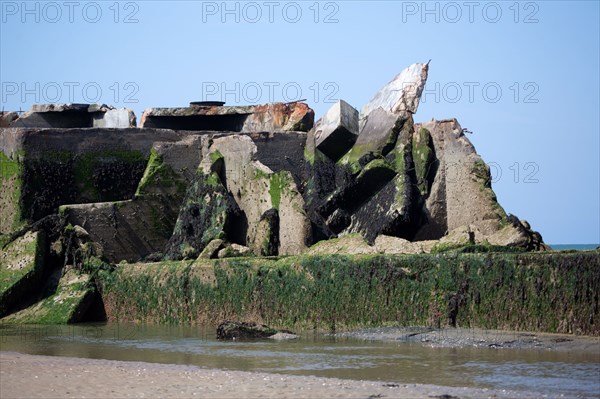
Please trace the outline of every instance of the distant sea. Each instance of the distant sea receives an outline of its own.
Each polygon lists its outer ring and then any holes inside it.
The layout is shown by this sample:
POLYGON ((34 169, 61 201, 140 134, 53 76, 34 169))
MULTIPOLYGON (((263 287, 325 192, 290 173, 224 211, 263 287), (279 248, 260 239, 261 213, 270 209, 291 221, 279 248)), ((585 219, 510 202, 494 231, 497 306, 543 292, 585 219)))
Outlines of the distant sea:
POLYGON ((593 250, 597 248, 600 244, 549 244, 552 249, 557 250, 593 250))

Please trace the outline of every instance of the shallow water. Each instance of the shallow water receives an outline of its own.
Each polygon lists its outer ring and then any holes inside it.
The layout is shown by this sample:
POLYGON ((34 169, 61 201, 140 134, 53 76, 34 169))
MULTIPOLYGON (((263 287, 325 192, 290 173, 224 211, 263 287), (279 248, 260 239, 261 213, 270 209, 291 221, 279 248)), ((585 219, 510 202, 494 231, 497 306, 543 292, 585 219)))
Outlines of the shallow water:
POLYGON ((578 250, 580 251, 593 250, 600 246, 600 244, 550 244, 550 247, 554 250, 558 251, 569 250, 578 250))
POLYGON ((413 383, 518 390, 534 390, 554 396, 563 393, 569 396, 600 397, 600 362, 597 355, 526 349, 452 348, 432 348, 416 342, 385 342, 310 333, 303 334, 299 340, 280 342, 265 341, 227 342, 215 340, 215 328, 147 326, 115 324, 84 324, 73 326, 16 326, 0 325, 0 350, 32 354, 193 365, 201 367, 355 379, 379 380, 401 383, 413 383))

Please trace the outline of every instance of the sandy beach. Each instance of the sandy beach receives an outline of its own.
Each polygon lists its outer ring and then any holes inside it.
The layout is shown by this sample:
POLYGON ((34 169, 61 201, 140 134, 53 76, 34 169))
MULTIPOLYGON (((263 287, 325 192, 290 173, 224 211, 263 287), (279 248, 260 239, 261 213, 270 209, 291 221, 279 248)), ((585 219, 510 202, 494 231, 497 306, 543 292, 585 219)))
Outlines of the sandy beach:
POLYGON ((428 385, 389 383, 378 381, 360 381, 304 376, 293 376, 263 373, 206 369, 190 366, 88 359, 67 357, 36 356, 10 352, 0 352, 0 395, 3 399, 14 398, 223 398, 421 398, 527 398, 541 397, 539 393, 532 392, 498 391, 483 389, 447 387, 428 385))

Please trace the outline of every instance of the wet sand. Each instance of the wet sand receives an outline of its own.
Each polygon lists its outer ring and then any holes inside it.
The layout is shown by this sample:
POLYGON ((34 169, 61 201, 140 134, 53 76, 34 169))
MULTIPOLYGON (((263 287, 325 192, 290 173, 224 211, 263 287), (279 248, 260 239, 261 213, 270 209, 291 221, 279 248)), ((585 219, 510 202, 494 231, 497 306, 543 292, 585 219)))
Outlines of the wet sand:
POLYGON ((360 381, 304 376, 293 376, 263 373, 206 369, 190 366, 75 358, 28 355, 10 352, 0 352, 0 395, 1 399, 16 398, 221 398, 415 398, 533 398, 544 397, 538 393, 530 392, 447 387, 428 385, 389 383, 378 381, 360 381))

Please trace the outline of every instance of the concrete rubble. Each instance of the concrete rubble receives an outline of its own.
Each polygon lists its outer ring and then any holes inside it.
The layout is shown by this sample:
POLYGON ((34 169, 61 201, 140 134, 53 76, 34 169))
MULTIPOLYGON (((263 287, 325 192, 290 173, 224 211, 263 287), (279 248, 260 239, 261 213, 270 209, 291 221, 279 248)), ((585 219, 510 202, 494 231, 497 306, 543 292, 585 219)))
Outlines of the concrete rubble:
POLYGON ((489 168, 478 154, 455 118, 418 123, 414 121, 430 65, 419 63, 409 66, 387 84, 360 111, 340 99, 315 124, 313 110, 303 102, 237 106, 201 102, 178 108, 149 108, 143 114, 138 128, 133 111, 100 104, 41 104, 20 115, 5 112, 0 115, 0 146, 3 168, 0 202, 2 209, 0 233, 5 237, 49 215, 59 215, 69 224, 83 228, 108 262, 174 259, 219 258, 231 256, 272 256, 313 253, 418 253, 468 245, 507 245, 527 250, 546 249, 541 236, 525 222, 505 212, 493 193, 489 168))
POLYGON ((288 103, 276 103, 248 106, 235 106, 205 105, 201 103, 191 103, 189 107, 175 108, 153 108, 145 110, 141 119, 140 128, 166 128, 183 130, 244 132, 248 133, 284 131, 307 131, 313 127, 314 113, 305 103, 298 102, 288 103))
POLYGON ((102 104, 35 104, 30 111, 22 114, 8 123, 5 127, 22 128, 88 128, 92 127, 105 128, 136 128, 136 119, 132 110, 124 108, 116 108, 102 104))

